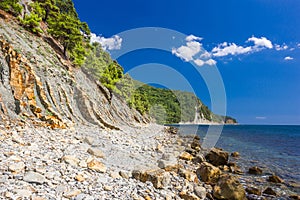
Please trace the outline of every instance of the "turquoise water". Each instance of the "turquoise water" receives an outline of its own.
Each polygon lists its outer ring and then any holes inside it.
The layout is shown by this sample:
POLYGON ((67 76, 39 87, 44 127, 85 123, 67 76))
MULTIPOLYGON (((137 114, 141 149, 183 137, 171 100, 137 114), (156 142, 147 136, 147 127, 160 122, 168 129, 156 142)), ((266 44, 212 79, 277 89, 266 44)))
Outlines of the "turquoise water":
MULTIPOLYGON (((259 166, 263 168, 266 173, 274 173, 282 177, 287 181, 300 182, 300 126, 287 125, 225 125, 219 138, 215 146, 230 152, 238 151, 242 157, 236 161, 245 171, 252 166, 259 166)), ((180 125, 180 132, 184 134, 189 134, 197 132, 201 139, 205 138, 209 125, 180 125)))

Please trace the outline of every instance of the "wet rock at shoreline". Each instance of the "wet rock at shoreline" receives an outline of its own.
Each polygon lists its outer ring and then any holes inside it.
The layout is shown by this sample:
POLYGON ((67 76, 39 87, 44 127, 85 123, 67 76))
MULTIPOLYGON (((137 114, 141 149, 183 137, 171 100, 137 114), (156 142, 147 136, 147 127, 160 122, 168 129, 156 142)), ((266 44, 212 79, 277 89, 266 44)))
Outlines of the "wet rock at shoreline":
POLYGON ((200 151, 201 147, 200 139, 198 139, 194 138, 191 144, 191 148, 197 151, 200 151))
POLYGON ((169 126, 170 127, 165 127, 164 131, 167 133, 173 134, 177 134, 178 132, 178 128, 169 126))
POLYGON ((255 166, 250 168, 249 167, 248 173, 250 174, 257 175, 261 175, 263 173, 262 169, 258 168, 260 167, 255 166))
POLYGON ((289 198, 296 200, 300 200, 300 195, 290 195, 289 198))
POLYGON ((196 171, 196 173, 199 179, 205 182, 216 182, 221 174, 222 173, 220 169, 216 167, 209 163, 205 162, 204 161, 196 171))
POLYGON ((232 173, 237 174, 241 174, 239 175, 243 174, 244 174, 244 173, 240 167, 235 164, 237 163, 231 162, 229 164, 228 162, 229 171, 232 173))
POLYGON ((232 152, 231 155, 232 157, 236 158, 240 157, 240 153, 238 152, 232 152))
POLYGON ((238 180, 234 177, 229 175, 221 175, 218 181, 214 187, 213 192, 213 196, 218 199, 223 199, 238 200, 242 200, 246 198, 245 190, 238 180))
POLYGON ((229 154, 228 156, 228 152, 222 150, 217 148, 213 148, 205 157, 207 161, 216 166, 223 165, 227 165, 229 154))
POLYGON ((247 193, 250 194, 254 194, 260 196, 262 192, 261 191, 261 190, 255 187, 247 187, 246 190, 247 193))
POLYGON ((269 176, 267 180, 268 182, 277 183, 282 183, 285 181, 279 177, 275 175, 270 175, 272 176, 269 176))
POLYGON ((192 161, 194 164, 198 164, 203 162, 206 161, 203 155, 201 154, 197 154, 192 160, 192 161))
POLYGON ((277 196, 277 193, 271 188, 270 187, 266 188, 263 192, 265 194, 276 196, 277 196))

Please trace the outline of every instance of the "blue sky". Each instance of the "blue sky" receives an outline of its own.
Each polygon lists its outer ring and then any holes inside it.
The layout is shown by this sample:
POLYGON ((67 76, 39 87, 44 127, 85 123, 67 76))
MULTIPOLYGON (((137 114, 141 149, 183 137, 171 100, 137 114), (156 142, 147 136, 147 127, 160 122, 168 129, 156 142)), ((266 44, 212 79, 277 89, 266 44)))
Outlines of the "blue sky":
MULTIPOLYGON (((300 124, 300 18, 300 2, 296 0, 281 1, 277 0, 268 0, 218 1, 214 0, 206 1, 199 0, 181 1, 177 0, 167 1, 156 0, 148 1, 133 0, 129 1, 108 1, 88 0, 84 1, 74 0, 75 6, 79 14, 80 19, 88 23, 94 35, 93 39, 100 42, 109 52, 120 51, 126 47, 126 39, 121 32, 143 27, 160 27, 177 31, 186 35, 185 38, 173 36, 174 43, 169 45, 170 51, 146 48, 130 52, 118 58, 118 62, 123 66, 125 70, 130 72, 137 66, 152 63, 158 63, 174 69, 186 78, 196 93, 205 104, 211 106, 212 102, 209 91, 205 82, 195 68, 202 70, 209 70, 216 67, 220 73, 225 87, 227 103, 227 114, 236 118, 242 124, 300 124)), ((151 72, 137 78, 142 79, 151 77, 151 72)), ((162 71, 168 79, 173 80, 171 75, 162 71)), ((173 89, 186 89, 175 84, 173 89)))

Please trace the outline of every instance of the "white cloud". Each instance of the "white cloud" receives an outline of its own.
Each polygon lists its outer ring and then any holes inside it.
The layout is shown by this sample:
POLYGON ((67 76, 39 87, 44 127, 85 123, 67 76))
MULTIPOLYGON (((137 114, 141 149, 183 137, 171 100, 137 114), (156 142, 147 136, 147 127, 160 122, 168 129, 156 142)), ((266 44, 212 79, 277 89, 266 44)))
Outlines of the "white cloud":
POLYGON ((201 41, 203 38, 192 35, 190 35, 186 37, 186 41, 189 41, 187 42, 192 41, 197 41, 195 40, 201 41))
POLYGON ((295 59, 289 56, 287 56, 283 59, 289 61, 287 60, 291 60, 295 59))
POLYGON ((211 66, 216 64, 218 62, 214 61, 216 60, 210 59, 204 62, 207 63, 205 64, 211 65, 211 66))
POLYGON ((300 49, 300 43, 299 43, 297 45, 300 49))
POLYGON ((102 48, 105 50, 116 50, 121 48, 122 42, 122 38, 120 36, 116 35, 115 35, 110 38, 107 38, 100 36, 95 35, 97 34, 91 33, 91 37, 90 42, 92 43, 96 42, 101 44, 102 48))
MULTIPOLYGON (((236 55, 250 53, 260 51, 264 48, 269 48, 269 49, 273 48, 273 45, 271 41, 264 37, 258 38, 257 38, 253 36, 246 41, 248 42, 252 42, 255 44, 251 46, 245 46, 247 47, 237 45, 234 43, 232 43, 224 42, 213 48, 211 52, 213 56, 217 57, 221 57, 231 55, 236 55)), ((281 46, 280 45, 276 46, 276 49, 286 49, 289 47, 285 44, 281 46)))
POLYGON ((250 47, 246 47, 238 46, 234 43, 229 43, 225 42, 221 44, 220 44, 216 47, 213 48, 212 51, 213 56, 219 57, 226 56, 232 54, 230 55, 235 55, 248 53, 252 51, 252 48, 250 47))
POLYGON ((200 59, 196 59, 192 61, 194 61, 194 62, 197 66, 201 67, 205 65, 213 66, 214 65, 217 63, 215 60, 211 59, 204 61, 200 59))
POLYGON ((186 46, 180 46, 180 47, 176 49, 177 48, 172 48, 172 54, 174 54, 178 57, 182 59, 187 62, 192 61, 194 56, 201 51, 202 44, 196 41, 188 41, 186 44, 186 46))
POLYGON ((196 65, 200 67, 204 65, 205 63, 203 60, 199 59, 195 59, 194 62, 196 65))
POLYGON ((200 58, 207 59, 211 57, 211 53, 210 53, 206 51, 200 55, 200 58))
POLYGON ((256 48, 257 47, 265 47, 270 49, 273 48, 272 42, 266 38, 265 37, 257 38, 253 36, 247 40, 249 42, 250 41, 254 42, 256 48))
POLYGON ((286 50, 289 48, 286 44, 281 45, 277 44, 273 45, 275 46, 275 48, 277 51, 286 50))
MULTIPOLYGON (((271 50, 274 46, 276 50, 286 50, 290 48, 285 44, 279 45, 277 44, 273 45, 272 42, 265 37, 258 38, 253 36, 247 39, 248 46, 238 45, 234 43, 223 42, 214 47, 211 51, 205 51, 202 47, 202 43, 198 42, 204 39, 194 35, 190 35, 185 38, 186 44, 181 46, 178 48, 172 48, 172 53, 183 60, 183 61, 188 62, 192 61, 198 66, 210 65, 211 66, 216 64, 217 62, 211 58, 218 57, 223 57, 231 55, 235 56, 236 55, 247 54, 260 51, 267 48, 271 50), (249 42, 253 42, 253 44, 249 44, 249 42)), ((300 43, 298 46, 300 47, 300 43)))
POLYGON ((178 48, 172 48, 172 53, 186 62, 191 62, 191 61, 195 64, 200 67, 207 65, 211 66, 216 64, 216 60, 211 59, 211 53, 207 52, 208 51, 203 51, 202 46, 202 45, 199 41, 203 38, 192 35, 190 35, 185 38, 186 42, 186 44, 181 46, 178 48))

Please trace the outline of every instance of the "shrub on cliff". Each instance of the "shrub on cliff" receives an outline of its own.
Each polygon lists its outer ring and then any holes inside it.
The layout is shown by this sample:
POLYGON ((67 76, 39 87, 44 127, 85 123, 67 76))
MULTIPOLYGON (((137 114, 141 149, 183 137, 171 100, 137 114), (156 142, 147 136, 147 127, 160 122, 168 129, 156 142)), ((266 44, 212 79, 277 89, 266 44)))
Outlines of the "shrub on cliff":
POLYGON ((116 84, 123 76, 123 68, 115 61, 114 61, 107 66, 106 66, 101 74, 100 80, 104 86, 105 86, 109 89, 113 91, 117 90, 116 89, 116 84))
POLYGON ((54 0, 36 0, 35 2, 31 4, 31 6, 38 15, 42 18, 43 22, 47 22, 47 21, 50 17, 54 17, 59 13, 59 9, 56 4, 56 1, 54 0))
POLYGON ((27 29, 36 34, 42 33, 42 31, 40 27, 40 23, 42 20, 37 14, 33 13, 32 13, 28 15, 25 15, 24 19, 20 19, 21 24, 27 29))
POLYGON ((16 0, 1 0, 0 3, 0 9, 2 9, 14 15, 15 16, 19 16, 17 15, 21 14, 23 8, 18 2, 20 1, 16 0))

